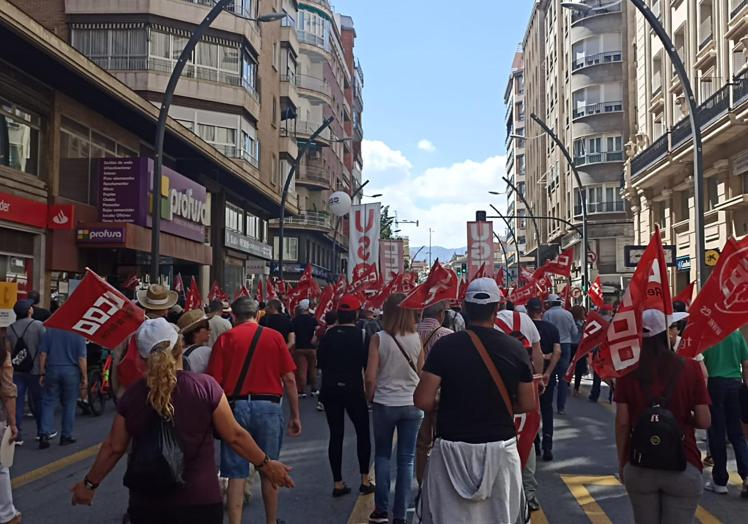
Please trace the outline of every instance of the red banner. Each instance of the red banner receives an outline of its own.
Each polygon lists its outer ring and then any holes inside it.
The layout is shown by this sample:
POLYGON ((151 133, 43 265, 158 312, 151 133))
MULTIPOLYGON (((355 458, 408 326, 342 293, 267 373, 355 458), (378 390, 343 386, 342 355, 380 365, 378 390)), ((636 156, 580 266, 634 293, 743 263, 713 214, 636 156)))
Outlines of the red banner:
POLYGON ((261 303, 265 301, 263 287, 263 281, 259 278, 256 290, 255 298, 257 302, 261 303))
POLYGON ((535 403, 536 407, 533 411, 521 414, 514 415, 514 421, 515 427, 518 437, 518 450, 521 460, 522 469, 524 468, 529 457, 530 451, 534 452, 533 445, 541 424, 541 416, 539 398, 539 388, 542 382, 542 375, 534 375, 534 381, 535 403))
POLYGON ((667 275, 667 268, 659 230, 657 228, 648 246, 642 256, 622 299, 620 306, 610 323, 606 335, 606 342, 599 354, 599 364, 602 378, 621 377, 638 367, 642 341, 642 312, 647 309, 659 309, 668 317, 672 314, 672 303, 667 275))
POLYGON ((360 267, 376 266, 379 262, 380 222, 381 203, 372 203, 370 204, 354 205, 351 209, 349 223, 350 227, 349 242, 349 275, 352 282, 354 271, 361 271, 360 267))
POLYGON ((569 278, 570 276, 573 263, 574 248, 568 248, 556 257, 555 259, 548 261, 534 272, 532 278, 538 280, 547 274, 554 274, 569 278))
POLYGON ((181 273, 178 273, 175 278, 173 286, 173 290, 180 294, 183 294, 185 290, 184 289, 184 285, 181 273))
POLYGON ((505 278, 505 271, 503 267, 500 267, 496 273, 496 278, 495 278, 497 285, 501 288, 505 287, 506 283, 505 278))
POLYGON ((189 311, 202 308, 202 297, 196 282, 195 277, 192 277, 189 290, 186 295, 185 302, 185 311, 189 311))
POLYGON ((429 306, 445 300, 451 301, 458 299, 458 278, 454 271, 449 268, 442 266, 437 259, 432 267, 426 281, 411 291, 401 303, 399 307, 410 309, 423 309, 429 306))
POLYGON ((682 337, 678 352, 682 356, 693 357, 715 345, 748 322, 748 236, 739 242, 732 238, 729 239, 723 249, 716 267, 689 309, 688 323, 682 337))
POLYGON ((687 308, 690 308, 693 298, 693 292, 695 288, 695 282, 691 282, 686 288, 673 299, 673 303, 674 302, 680 301, 685 303, 687 308))
POLYGON ((393 274, 403 273, 404 269, 404 245, 403 240, 382 239, 380 242, 380 273, 383 277, 384 283, 389 283, 393 274))
POLYGON ((335 287, 330 283, 322 292, 319 303, 316 310, 316 318, 318 322, 324 322, 324 317, 326 313, 334 310, 335 287))
POLYGON ((591 300, 595 306, 599 309, 604 303, 604 295, 599 274, 595 280, 591 285, 588 293, 591 300))
POLYGON ((467 222, 467 259, 468 281, 472 281, 481 266, 484 266, 484 276, 493 278, 494 274, 493 268, 494 262, 493 222, 467 222))
POLYGON ((266 279, 266 291, 267 301, 268 301, 279 298, 278 297, 271 278, 266 279))
POLYGON ((608 326, 608 322, 600 315, 596 312, 590 311, 587 315, 583 329, 581 339, 574 357, 563 379, 570 383, 574 375, 575 369, 577 362, 591 352, 594 348, 599 347, 605 343, 605 337, 608 326))
POLYGON ((84 278, 66 302, 43 324, 47 327, 60 329, 76 333, 105 348, 114 348, 136 331, 145 318, 145 313, 102 278, 92 271, 88 270, 84 278))

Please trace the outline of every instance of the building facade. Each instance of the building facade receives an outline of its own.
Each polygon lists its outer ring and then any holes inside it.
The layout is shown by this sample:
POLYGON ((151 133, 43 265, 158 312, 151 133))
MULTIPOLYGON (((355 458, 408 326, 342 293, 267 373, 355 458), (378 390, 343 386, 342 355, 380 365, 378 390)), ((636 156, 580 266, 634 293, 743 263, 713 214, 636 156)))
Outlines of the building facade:
MULTIPOLYGON (((720 250, 729 237, 742 237, 748 234, 748 143, 745 139, 748 120, 748 2, 741 0, 683 0, 670 2, 653 0, 650 7, 663 24, 684 64, 698 104, 697 120, 703 133, 705 191, 703 196, 704 236, 707 250, 720 250)), ((671 284, 679 291, 696 278, 695 213, 691 128, 683 88, 662 45, 641 16, 637 14, 631 52, 635 58, 636 100, 637 109, 627 149, 629 159, 626 166, 625 193, 634 214, 635 243, 646 244, 656 225, 660 227, 665 243, 676 247, 676 267, 671 269, 671 284)))
POLYGON ((526 209, 521 196, 527 196, 526 181, 526 164, 525 147, 526 141, 518 138, 525 135, 526 120, 524 66, 523 53, 519 50, 514 57, 511 71, 504 95, 504 103, 506 107, 505 121, 506 127, 506 176, 519 192, 509 191, 507 197, 506 214, 512 227, 507 242, 508 268, 516 273, 518 265, 516 252, 520 251, 520 264, 533 264, 534 258, 521 255, 527 252, 527 228, 526 209))
POLYGON ((581 179, 581 190, 563 152, 535 121, 528 120, 526 127, 526 187, 532 215, 550 217, 538 220, 539 240, 527 234, 527 254, 533 254, 545 244, 556 246, 552 251, 575 246, 575 265, 572 275, 572 284, 580 285, 582 273, 582 237, 572 226, 582 226, 582 195, 586 196, 590 275, 593 280, 599 275, 606 291, 611 294, 619 293, 630 270, 624 265, 623 248, 633 240, 633 223, 620 193, 624 159, 623 145, 628 135, 631 110, 628 68, 628 20, 632 15, 626 1, 605 3, 584 1, 594 9, 583 12, 563 9, 559 0, 540 0, 535 3, 523 42, 526 114, 535 113, 553 130, 569 152, 581 179))

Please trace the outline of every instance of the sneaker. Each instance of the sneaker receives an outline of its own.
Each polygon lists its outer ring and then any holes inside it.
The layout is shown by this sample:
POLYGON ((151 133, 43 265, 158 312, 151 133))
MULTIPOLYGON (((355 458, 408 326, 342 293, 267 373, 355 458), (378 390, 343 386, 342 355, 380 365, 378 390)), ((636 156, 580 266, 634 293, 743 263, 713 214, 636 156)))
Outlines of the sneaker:
POLYGON ((61 437, 60 440, 60 445, 63 446, 73 444, 77 442, 77 439, 76 439, 72 437, 61 437))
POLYGON ((722 495, 728 494, 728 490, 727 486, 718 485, 710 481, 705 483, 704 488, 707 491, 722 495))
POLYGON ((17 446, 23 446, 24 442, 23 440, 17 440, 13 443, 17 446))
POLYGON ((547 449, 543 451, 542 460, 547 462, 552 461, 553 461, 553 454, 551 450, 547 449))
POLYGON ((300 399, 304 399, 307 398, 307 394, 305 393, 299 393, 299 395, 298 395, 300 399))
MULTIPOLYGON (((52 431, 48 436, 49 439, 54 439, 58 434, 58 432, 56 431, 52 431)), ((36 442, 40 441, 40 437, 38 434, 35 438, 36 442)))
POLYGON ((562 416, 566 414, 566 413, 565 409, 562 409, 558 410, 558 415, 561 415, 562 416))
POLYGON ((318 401, 316 405, 316 410, 320 412, 323 412, 324 410, 324 405, 322 404, 323 403, 318 401))
POLYGON ((317 389, 311 391, 311 396, 316 398, 317 397, 319 396, 319 390, 315 390, 317 389))
POLYGON ((389 520, 387 511, 379 511, 375 510, 370 514, 369 519, 369 524, 388 524, 389 520))

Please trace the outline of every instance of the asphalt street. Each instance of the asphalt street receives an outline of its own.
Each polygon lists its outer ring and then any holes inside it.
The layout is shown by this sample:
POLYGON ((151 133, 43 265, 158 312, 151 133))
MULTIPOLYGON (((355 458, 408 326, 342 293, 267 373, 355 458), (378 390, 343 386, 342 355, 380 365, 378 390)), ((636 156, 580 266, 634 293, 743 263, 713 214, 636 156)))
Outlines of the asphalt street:
MULTIPOLYGON (((540 483, 538 496, 543 509, 532 516, 535 523, 633 523, 627 496, 617 479, 612 407, 606 402, 592 404, 583 396, 569 399, 566 415, 557 417, 553 462, 539 462, 537 477, 540 483)), ((70 488, 91 466, 98 442, 107 434, 114 410, 112 405, 100 418, 78 416, 75 434, 79 441, 75 445, 62 447, 55 442, 49 450, 38 450, 33 442, 27 440, 25 446, 18 449, 12 473, 15 504, 24 515, 24 522, 35 524, 59 523, 94 524, 119 523, 127 505, 127 491, 122 485, 125 464, 123 460, 97 491, 93 507, 71 507, 70 488)), ((298 438, 286 438, 281 459, 294 468, 292 473, 297 485, 294 490, 283 490, 280 501, 280 517, 288 524, 364 524, 373 504, 373 496, 359 497, 354 494, 336 500, 331 497, 332 481, 326 455, 328 431, 323 413, 315 412, 313 399, 304 399, 302 403, 303 435, 298 438)), ((748 500, 740 499, 737 475, 733 474, 729 496, 704 493, 696 520, 705 524, 746 522, 748 500)), ((355 434, 350 423, 346 428, 344 456, 344 478, 351 487, 357 487, 359 482, 355 452, 355 434)), ((258 523, 265 521, 258 484, 256 480, 251 487, 252 499, 245 513, 245 522, 258 523)), ((24 422, 27 435, 34 421, 27 418, 24 422)), ((699 446, 705 447, 702 434, 699 446)), ((709 479, 709 471, 705 470, 705 480, 709 479)), ((608 398, 605 390, 600 398, 608 398)))

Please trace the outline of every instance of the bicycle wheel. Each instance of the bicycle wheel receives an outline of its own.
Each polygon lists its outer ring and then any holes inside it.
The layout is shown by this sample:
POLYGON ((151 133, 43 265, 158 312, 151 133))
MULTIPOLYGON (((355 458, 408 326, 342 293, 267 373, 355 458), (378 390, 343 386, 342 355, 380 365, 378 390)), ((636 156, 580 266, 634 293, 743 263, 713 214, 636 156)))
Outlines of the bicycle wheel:
POLYGON ((96 416, 100 416, 103 412, 106 400, 105 395, 101 392, 102 380, 101 374, 98 370, 91 373, 90 375, 88 391, 88 396, 89 404, 92 415, 96 416))

